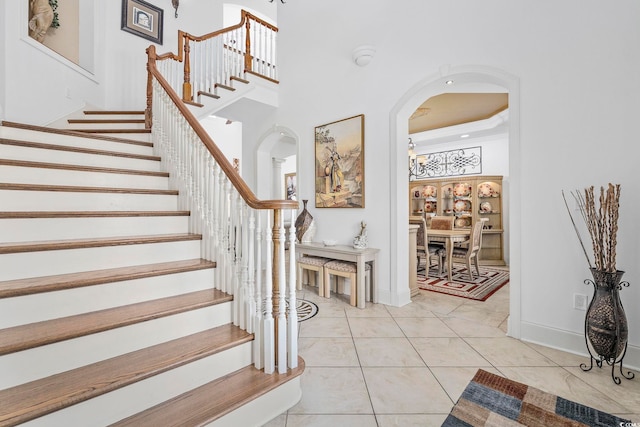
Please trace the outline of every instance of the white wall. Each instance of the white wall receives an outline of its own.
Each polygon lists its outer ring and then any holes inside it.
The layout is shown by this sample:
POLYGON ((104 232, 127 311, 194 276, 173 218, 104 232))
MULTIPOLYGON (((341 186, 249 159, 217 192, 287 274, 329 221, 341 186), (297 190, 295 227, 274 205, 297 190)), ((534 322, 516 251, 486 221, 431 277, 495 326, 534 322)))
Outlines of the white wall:
MULTIPOLYGON (((4 41, 3 64, 5 74, 1 74, 0 87, 5 94, 5 98, 1 100, 0 110, 4 109, 4 119, 14 121, 42 125, 53 121, 69 113, 80 109, 85 103, 101 105, 103 101, 104 89, 101 82, 104 71, 104 56, 98 54, 95 60, 95 73, 90 73, 52 51, 28 36, 28 1, 5 1, 0 3, 0 15, 4 21, 1 30, 4 41)), ((102 20, 96 19, 93 28, 99 35, 104 27, 102 20)), ((93 48, 98 52, 105 51, 99 39, 93 48)), ((95 7, 96 18, 101 15, 101 7, 95 7)))
MULTIPOLYGON (((414 85, 430 77, 445 75, 452 69, 476 65, 497 69, 516 77, 519 82, 519 151, 512 153, 521 163, 515 172, 520 205, 512 206, 517 226, 510 245, 520 258, 512 273, 512 285, 521 296, 516 303, 521 310, 517 334, 527 339, 584 352, 582 332, 585 311, 572 309, 573 293, 591 293, 582 281, 590 275, 563 205, 560 190, 616 182, 623 188, 617 262, 632 286, 621 291, 630 325, 640 325, 640 310, 635 302, 640 300, 640 229, 634 218, 640 204, 634 157, 630 153, 640 99, 640 52, 635 45, 640 38, 640 2, 625 0, 612 4, 589 0, 515 2, 506 0, 441 2, 433 0, 400 0, 393 2, 374 2, 326 0, 322 2, 289 2, 279 9, 280 107, 273 121, 290 127, 299 137, 299 192, 313 194, 313 127, 358 114, 365 114, 366 207, 362 209, 310 209, 318 223, 317 239, 343 235, 342 244, 357 231, 359 220, 368 221, 370 245, 381 249, 381 295, 387 295, 391 303, 401 298, 403 272, 394 271, 392 259, 404 248, 394 246, 399 236, 392 232, 395 206, 389 203, 407 186, 391 175, 390 154, 408 139, 390 137, 391 110, 414 85), (358 67, 351 62, 351 50, 362 44, 375 45, 376 55, 367 67, 358 67)), ((630 341, 637 351, 627 356, 628 362, 640 367, 637 349, 640 344, 640 328, 631 327, 630 341)), ((400 207, 406 199, 397 198, 400 207)))

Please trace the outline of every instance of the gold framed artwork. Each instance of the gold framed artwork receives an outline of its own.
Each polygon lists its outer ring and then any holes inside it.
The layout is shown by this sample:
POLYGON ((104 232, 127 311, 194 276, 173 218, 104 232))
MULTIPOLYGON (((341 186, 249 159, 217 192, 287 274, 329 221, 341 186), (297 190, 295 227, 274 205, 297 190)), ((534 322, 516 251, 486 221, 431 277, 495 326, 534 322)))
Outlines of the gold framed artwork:
POLYGON ((128 32, 149 40, 155 43, 162 45, 163 41, 163 10, 151 4, 141 0, 122 0, 121 30, 128 32))
POLYGON ((285 191, 285 198, 288 200, 297 200, 297 186, 296 173, 288 173, 284 175, 285 191))
POLYGON ((359 115, 315 127, 315 188, 316 200, 315 207, 320 208, 365 208, 364 149, 364 114, 359 115))

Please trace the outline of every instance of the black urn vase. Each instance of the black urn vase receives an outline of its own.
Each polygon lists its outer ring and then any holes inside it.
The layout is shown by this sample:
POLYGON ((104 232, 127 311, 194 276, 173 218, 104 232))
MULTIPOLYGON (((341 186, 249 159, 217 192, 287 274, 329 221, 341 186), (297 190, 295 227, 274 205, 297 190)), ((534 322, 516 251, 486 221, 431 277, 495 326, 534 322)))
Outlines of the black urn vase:
POLYGON ((630 371, 628 376, 622 373, 622 361, 626 352, 628 340, 628 327, 627 318, 621 301, 619 292, 623 286, 629 286, 629 282, 622 282, 623 271, 608 272, 591 268, 593 280, 587 279, 584 283, 594 285, 594 293, 585 318, 585 338, 588 350, 591 356, 591 366, 581 365, 582 369, 586 371, 592 369, 594 359, 600 368, 603 361, 612 366, 612 376, 615 383, 620 384, 620 379, 614 375, 614 368, 616 364, 620 363, 620 371, 625 378, 631 379, 634 375, 630 371))

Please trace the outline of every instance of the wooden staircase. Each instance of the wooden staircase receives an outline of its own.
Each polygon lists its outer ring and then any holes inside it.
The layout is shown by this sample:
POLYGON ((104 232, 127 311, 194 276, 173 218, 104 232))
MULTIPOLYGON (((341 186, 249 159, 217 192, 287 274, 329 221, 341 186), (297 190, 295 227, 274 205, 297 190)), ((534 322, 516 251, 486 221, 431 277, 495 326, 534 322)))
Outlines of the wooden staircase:
MULTIPOLYGON (((201 258, 201 236, 188 232, 189 212, 177 209, 177 192, 169 188, 168 175, 160 169, 160 158, 153 155, 152 144, 137 137, 122 139, 102 127, 106 122, 92 123, 90 130, 58 130, 4 122, 0 129, 0 426, 200 426, 204 425, 237 426, 261 425, 289 408, 299 399, 300 378, 305 362, 285 374, 268 375, 252 366, 252 335, 232 324, 232 296, 213 288, 215 263, 201 258)), ((118 121, 122 114, 111 114, 108 120, 118 121)))

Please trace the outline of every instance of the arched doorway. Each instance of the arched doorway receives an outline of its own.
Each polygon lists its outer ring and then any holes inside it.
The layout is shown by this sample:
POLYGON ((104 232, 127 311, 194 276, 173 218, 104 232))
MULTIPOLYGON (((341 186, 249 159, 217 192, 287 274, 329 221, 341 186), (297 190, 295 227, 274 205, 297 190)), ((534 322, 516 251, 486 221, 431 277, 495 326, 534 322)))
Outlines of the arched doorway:
POLYGON ((390 145, 390 168, 392 180, 390 199, 391 237, 390 259, 392 304, 403 305, 410 301, 408 284, 409 280, 406 265, 408 254, 408 195, 407 153, 408 129, 407 124, 410 116, 423 101, 431 97, 447 92, 447 81, 453 81, 460 85, 469 84, 490 84, 502 87, 509 93, 509 171, 511 194, 509 204, 510 292, 510 315, 507 335, 520 338, 520 237, 521 233, 520 206, 521 197, 518 190, 520 186, 519 93, 519 81, 517 77, 495 68, 479 66, 468 66, 464 67, 442 67, 439 73, 429 76, 409 89, 390 112, 390 140, 399 143, 390 145))

